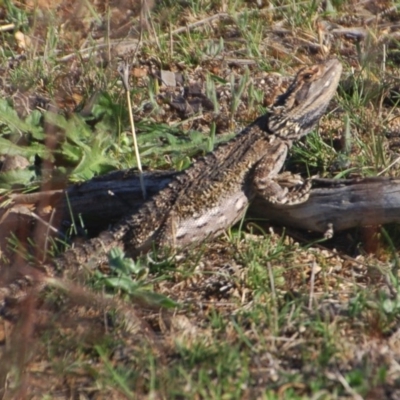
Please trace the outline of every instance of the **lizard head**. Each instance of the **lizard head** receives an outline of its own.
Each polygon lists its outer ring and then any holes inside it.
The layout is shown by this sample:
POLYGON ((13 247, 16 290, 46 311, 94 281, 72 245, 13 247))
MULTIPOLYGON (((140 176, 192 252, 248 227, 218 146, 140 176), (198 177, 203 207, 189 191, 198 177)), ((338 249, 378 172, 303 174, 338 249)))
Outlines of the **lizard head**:
POLYGON ((268 119, 268 128, 270 132, 283 139, 296 140, 307 134, 316 124, 325 111, 337 88, 342 70, 342 66, 337 59, 332 59, 323 63, 304 68, 300 70, 288 89, 285 93, 278 97, 271 109, 271 113, 268 119))

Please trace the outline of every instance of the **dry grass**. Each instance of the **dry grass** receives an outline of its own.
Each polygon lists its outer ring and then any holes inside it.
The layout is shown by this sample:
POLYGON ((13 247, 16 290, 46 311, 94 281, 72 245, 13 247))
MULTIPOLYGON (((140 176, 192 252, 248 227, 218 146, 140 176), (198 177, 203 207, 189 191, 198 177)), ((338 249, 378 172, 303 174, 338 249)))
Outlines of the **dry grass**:
MULTIPOLYGON (((285 88, 298 67, 334 56, 342 61, 345 72, 330 114, 321 122, 317 143, 308 142, 292 157, 291 168, 327 176, 396 176, 399 140, 398 7, 393 1, 260 2, 223 0, 141 2, 126 0, 107 2, 61 0, 0 4, 0 30, 3 37, 0 90, 4 103, 0 104, 0 138, 2 203, 12 193, 35 189, 52 190, 111 170, 134 166, 125 94, 118 77, 118 61, 122 59, 132 64, 131 75, 133 110, 144 164, 150 168, 185 168, 196 154, 203 153, 260 115, 285 88), (56 118, 45 113, 45 109, 61 114, 56 118), (5 167, 16 158, 21 164, 5 167)), ((400 324, 398 314, 398 227, 360 229, 342 233, 322 245, 312 244, 315 236, 299 232, 277 232, 246 222, 217 240, 158 263, 140 259, 143 271, 132 278, 151 298, 107 286, 108 268, 63 282, 53 281, 43 295, 33 292, 21 302, 7 305, 0 326, 0 386, 3 399, 25 398, 36 399, 68 398, 235 399, 400 399, 400 324), (179 303, 175 309, 159 308, 154 293, 165 295, 179 303)), ((2 287, 28 268, 26 260, 38 266, 48 249, 55 252, 47 224, 36 223, 33 230, 29 218, 8 211, 3 214, 0 242, 2 287)), ((45 199, 41 205, 25 205, 61 231, 61 221, 53 221, 45 199)))

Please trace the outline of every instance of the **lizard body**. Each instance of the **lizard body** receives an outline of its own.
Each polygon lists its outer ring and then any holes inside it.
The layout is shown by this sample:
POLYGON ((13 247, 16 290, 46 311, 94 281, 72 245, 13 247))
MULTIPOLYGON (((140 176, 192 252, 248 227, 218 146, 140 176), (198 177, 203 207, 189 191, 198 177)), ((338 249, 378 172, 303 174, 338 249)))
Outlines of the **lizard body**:
POLYGON ((138 213, 126 216, 111 229, 103 232, 97 237, 80 246, 69 250, 56 261, 57 268, 63 269, 92 261, 95 265, 104 260, 108 251, 113 247, 121 246, 128 255, 135 256, 149 250, 154 243, 159 246, 182 247, 218 235, 235 223, 242 217, 248 205, 258 192, 272 203, 292 204, 306 201, 309 187, 305 184, 296 185, 290 189, 279 184, 279 174, 292 143, 307 134, 316 124, 324 113, 337 88, 342 70, 339 60, 332 59, 322 63, 301 69, 286 92, 280 96, 268 112, 259 118, 228 142, 197 161, 190 167, 179 175, 162 191, 144 204, 138 213))

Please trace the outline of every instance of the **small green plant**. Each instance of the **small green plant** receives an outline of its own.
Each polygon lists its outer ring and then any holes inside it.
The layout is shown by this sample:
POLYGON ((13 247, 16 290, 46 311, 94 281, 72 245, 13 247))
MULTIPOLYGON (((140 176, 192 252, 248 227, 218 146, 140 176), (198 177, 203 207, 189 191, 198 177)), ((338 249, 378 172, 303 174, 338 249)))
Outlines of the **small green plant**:
POLYGON ((237 85, 235 81, 235 76, 231 73, 230 82, 231 94, 232 98, 231 103, 230 125, 234 127, 233 122, 236 113, 241 101, 244 92, 249 82, 250 74, 249 70, 246 68, 243 75, 240 78, 237 85))
POLYGON ((15 6, 14 2, 10 0, 3 0, 2 4, 2 7, 5 7, 6 11, 7 21, 11 23, 16 24, 15 25, 17 29, 21 29, 25 28, 29 26, 29 17, 27 13, 23 10, 20 8, 15 6))
POLYGON ((332 162, 337 157, 337 153, 333 147, 323 141, 321 137, 315 132, 314 132, 307 135, 306 144, 296 143, 291 150, 292 156, 289 161, 289 165, 304 165, 306 168, 309 175, 317 171, 322 175, 324 175, 332 162))
POLYGON ((167 308, 173 308, 177 306, 177 303, 167 297, 157 293, 152 290, 152 285, 147 282, 148 268, 141 264, 141 261, 134 261, 130 258, 125 257, 124 252, 119 248, 115 248, 110 251, 109 258, 110 274, 105 274, 97 270, 95 276, 96 286, 104 287, 107 291, 112 290, 123 293, 132 298, 143 301, 151 305, 155 305, 167 308))

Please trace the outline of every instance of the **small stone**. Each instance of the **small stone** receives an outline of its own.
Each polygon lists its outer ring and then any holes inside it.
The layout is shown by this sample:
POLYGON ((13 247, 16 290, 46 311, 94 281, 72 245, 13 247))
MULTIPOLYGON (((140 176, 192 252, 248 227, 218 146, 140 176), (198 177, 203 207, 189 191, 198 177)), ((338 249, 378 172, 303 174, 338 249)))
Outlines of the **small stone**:
POLYGON ((143 68, 133 68, 132 71, 132 75, 137 78, 143 78, 147 76, 147 70, 143 68))
POLYGON ((174 87, 176 86, 176 82, 175 73, 170 71, 162 70, 161 71, 161 85, 164 86, 174 87))

